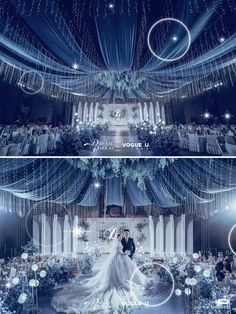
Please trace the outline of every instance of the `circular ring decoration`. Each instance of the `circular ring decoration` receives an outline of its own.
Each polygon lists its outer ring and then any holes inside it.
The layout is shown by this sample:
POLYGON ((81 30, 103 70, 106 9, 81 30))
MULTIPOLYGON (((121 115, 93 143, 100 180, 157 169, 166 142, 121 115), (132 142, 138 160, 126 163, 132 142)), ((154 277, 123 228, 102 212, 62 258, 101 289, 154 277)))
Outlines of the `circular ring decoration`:
POLYGON ((231 241, 231 237, 232 233, 234 230, 235 228, 236 230, 236 223, 231 229, 228 235, 228 244, 230 249, 232 253, 236 256, 236 251, 232 248, 231 241))
POLYGON ((44 79, 41 73, 37 71, 31 70, 24 72, 21 76, 19 80, 18 84, 23 92, 30 95, 34 95, 38 93, 43 89, 44 85, 44 79), (37 89, 36 91, 28 92, 30 91, 26 90, 26 85, 25 87, 24 79, 25 75, 30 74, 33 73, 35 75, 39 76, 40 81, 40 85, 37 89))
POLYGON ((186 25, 181 21, 177 19, 173 18, 166 18, 162 19, 153 24, 154 25, 150 28, 147 39, 149 49, 154 56, 161 61, 170 62, 176 61, 180 59, 187 54, 188 51, 191 45, 191 40, 192 40, 190 32, 186 25), (169 59, 158 56, 152 48, 150 42, 150 38, 153 30, 156 26, 165 21, 173 21, 178 23, 182 26, 183 26, 187 33, 188 37, 188 44, 186 50, 178 57, 169 59))
POLYGON ((133 297, 138 303, 138 304, 151 308, 155 308, 163 305, 169 301, 173 294, 175 289, 175 281, 173 276, 169 269, 165 266, 156 262, 148 262, 150 263, 145 263, 136 268, 136 269, 133 273, 130 280, 130 290, 133 297), (141 267, 146 266, 151 264, 152 265, 156 265, 160 267, 163 267, 167 272, 170 275, 172 283, 172 288, 170 293, 166 299, 162 302, 157 304, 151 305, 146 303, 139 300, 138 299, 135 294, 132 287, 133 279, 135 275, 135 274, 141 267))

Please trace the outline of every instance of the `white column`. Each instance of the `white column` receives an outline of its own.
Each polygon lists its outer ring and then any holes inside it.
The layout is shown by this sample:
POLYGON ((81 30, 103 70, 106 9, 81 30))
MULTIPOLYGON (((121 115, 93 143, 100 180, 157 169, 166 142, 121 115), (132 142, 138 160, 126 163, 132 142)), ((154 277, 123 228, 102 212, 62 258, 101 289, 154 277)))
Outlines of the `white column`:
POLYGON ((186 218, 185 214, 182 214, 181 217, 181 256, 185 256, 186 254, 186 235, 185 237, 186 233, 186 218))
POLYGON ((89 120, 93 122, 94 120, 94 105, 93 101, 90 105, 90 111, 89 116, 89 120))
POLYGON ((76 106, 77 105, 73 104, 72 115, 72 123, 71 121, 73 127, 75 116, 76 111, 77 113, 76 109, 76 106))
POLYGON ((170 215, 170 252, 171 256, 174 256, 175 248, 175 243, 174 228, 174 216, 172 215, 170 215))
POLYGON ((154 256, 154 224, 152 216, 149 216, 149 235, 150 249, 150 253, 151 257, 154 256))
POLYGON ((77 234, 73 232, 73 230, 78 228, 78 217, 79 216, 75 215, 73 223, 72 238, 72 252, 73 256, 77 256, 76 255, 78 252, 78 235, 75 235, 77 234))
POLYGON ((96 103, 94 113, 94 120, 96 123, 98 113, 98 109, 99 103, 96 103))
POLYGON ((90 105, 89 117, 89 121, 94 121, 94 105, 92 102, 90 105))
POLYGON ((40 223, 37 215, 34 215, 33 218, 33 241, 36 246, 40 245, 40 223))
POLYGON ((159 121, 161 118, 160 110, 160 106, 158 102, 156 102, 155 105, 155 111, 154 109, 155 113, 155 123, 159 123, 159 121))
POLYGON ((164 252, 164 226, 163 215, 159 215, 159 219, 157 223, 156 230, 156 248, 155 252, 162 257, 164 252))
POLYGON ((142 104, 140 103, 138 104, 139 108, 140 116, 140 121, 144 120, 143 119, 143 115, 142 104))
POLYGON ((83 119, 83 109, 82 104, 80 101, 78 107, 77 113, 78 111, 78 119, 82 121, 83 119))
POLYGON ((58 253, 58 236, 57 232, 58 216, 55 214, 53 217, 53 247, 52 249, 53 255, 57 255, 58 253))
POLYGON ((69 219, 68 215, 65 215, 64 220, 63 238, 64 248, 64 252, 63 250, 64 255, 69 255, 67 254, 71 253, 71 249, 70 245, 71 241, 71 232, 69 223, 69 219))
POLYGON ((51 216, 46 216, 45 228, 46 232, 45 245, 46 243, 45 247, 45 251, 46 255, 50 255, 52 252, 52 225, 51 216))
POLYGON ((166 122, 165 110, 165 106, 163 105, 162 104, 161 111, 161 118, 163 122, 166 122))
POLYGON ((150 102, 149 110, 149 114, 150 120, 152 123, 155 123, 155 118, 154 107, 152 102, 150 102))
POLYGON ((148 113, 148 109, 146 101, 144 104, 144 120, 149 120, 148 113))
POLYGON ((41 254, 44 255, 46 254, 46 215, 47 214, 43 213, 41 215, 41 234, 42 238, 41 245, 41 254))
POLYGON ((83 121, 86 122, 88 121, 88 104, 89 103, 85 102, 84 107, 83 117, 83 121))
POLYGON ((186 229, 187 237, 187 255, 192 255, 193 253, 193 219, 192 217, 188 217, 187 226, 187 231, 186 229))

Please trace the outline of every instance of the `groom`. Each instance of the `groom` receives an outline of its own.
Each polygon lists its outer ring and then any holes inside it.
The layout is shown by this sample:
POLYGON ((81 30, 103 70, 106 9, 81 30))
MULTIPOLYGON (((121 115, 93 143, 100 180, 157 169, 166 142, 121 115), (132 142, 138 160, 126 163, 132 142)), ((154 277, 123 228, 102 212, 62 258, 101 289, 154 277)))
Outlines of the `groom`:
POLYGON ((121 241, 121 242, 123 246, 123 252, 128 251, 126 250, 130 251, 130 253, 129 257, 132 259, 135 252, 135 246, 133 238, 130 238, 129 235, 129 229, 125 229, 124 232, 124 236, 122 240, 121 241))

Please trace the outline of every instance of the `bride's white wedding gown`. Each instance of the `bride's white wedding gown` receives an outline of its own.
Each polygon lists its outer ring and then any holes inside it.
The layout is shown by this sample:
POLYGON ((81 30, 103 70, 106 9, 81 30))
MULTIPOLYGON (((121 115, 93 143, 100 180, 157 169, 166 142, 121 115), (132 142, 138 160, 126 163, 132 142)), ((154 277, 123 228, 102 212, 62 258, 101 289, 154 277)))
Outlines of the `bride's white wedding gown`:
POLYGON ((85 283, 75 283, 67 285, 64 289, 59 292, 53 297, 52 302, 53 307, 59 312, 63 312, 72 314, 85 313, 125 313, 126 309, 136 303, 130 291, 130 279, 135 271, 132 281, 132 287, 137 293, 142 291, 145 287, 146 283, 146 278, 139 270, 134 262, 126 255, 122 255, 122 244, 117 240, 110 255, 107 259, 99 272, 85 283))

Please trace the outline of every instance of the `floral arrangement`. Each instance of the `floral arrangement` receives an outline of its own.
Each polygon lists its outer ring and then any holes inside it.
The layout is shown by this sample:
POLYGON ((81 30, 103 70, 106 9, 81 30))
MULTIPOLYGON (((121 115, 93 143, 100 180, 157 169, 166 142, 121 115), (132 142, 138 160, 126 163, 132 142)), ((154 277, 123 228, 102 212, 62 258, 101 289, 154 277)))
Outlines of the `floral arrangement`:
POLYGON ((102 133, 108 131, 108 123, 103 123, 83 122, 78 119, 75 120, 77 121, 73 127, 68 127, 61 133, 59 141, 56 144, 56 155, 62 155, 73 156, 80 155, 82 150, 86 149, 86 144, 92 144, 94 141, 99 139, 102 133))
MULTIPOLYGON (((8 314, 12 313, 17 314, 23 313, 28 314, 32 313, 33 302, 33 298, 35 298, 35 294, 40 295, 50 294, 58 283, 68 281, 69 279, 74 277, 75 268, 78 269, 75 263, 65 259, 61 261, 54 258, 46 258, 40 262, 40 258, 34 255, 30 255, 25 251, 21 256, 21 258, 17 258, 11 262, 13 266, 15 262, 20 269, 16 273, 14 278, 10 277, 10 273, 9 262, 7 265, 7 273, 0 281, 0 313, 8 314), (37 291, 34 289, 37 285, 37 291)), ((26 245, 26 249, 30 247, 32 243, 30 242, 26 245)), ((2 266, 4 269, 4 264, 2 266)))
POLYGON ((86 220, 82 220, 79 224, 79 226, 83 229, 87 231, 88 230, 89 230, 90 225, 86 220))
POLYGON ((139 236, 137 238, 138 242, 141 243, 145 242, 147 239, 146 235, 142 232, 141 232, 139 236))
POLYGON ((144 231, 142 230, 149 224, 145 221, 141 222, 139 222, 136 226, 135 228, 140 232, 144 231))
POLYGON ((173 146, 174 140, 174 132, 173 128, 171 128, 167 129, 163 124, 164 123, 154 124, 149 121, 142 121, 136 125, 134 124, 129 124, 129 129, 130 127, 131 132, 135 132, 137 135, 139 140, 143 142, 149 143, 151 151, 156 155, 163 156, 178 155, 178 148, 173 146))
POLYGON ((30 255, 37 255, 39 252, 39 247, 35 244, 33 240, 29 240, 31 241, 28 241, 26 245, 22 246, 21 247, 22 250, 30 255))
POLYGON ((151 179, 155 178, 157 172, 166 169, 164 168, 175 161, 175 158, 165 159, 166 158, 158 159, 143 159, 141 160, 137 158, 121 159, 107 159, 98 158, 94 159, 71 159, 67 161, 82 170, 90 171, 93 175, 94 178, 99 178, 103 179, 108 178, 113 176, 116 177, 121 176, 126 184, 127 178, 137 182, 139 187, 142 188, 145 186, 145 181, 147 178, 151 179))
POLYGON ((98 245, 94 245, 92 248, 86 247, 84 252, 83 259, 79 261, 79 269, 82 274, 88 274, 92 273, 92 270, 95 262, 98 260, 101 255, 100 250, 98 245))

